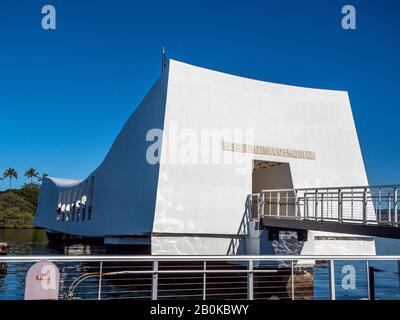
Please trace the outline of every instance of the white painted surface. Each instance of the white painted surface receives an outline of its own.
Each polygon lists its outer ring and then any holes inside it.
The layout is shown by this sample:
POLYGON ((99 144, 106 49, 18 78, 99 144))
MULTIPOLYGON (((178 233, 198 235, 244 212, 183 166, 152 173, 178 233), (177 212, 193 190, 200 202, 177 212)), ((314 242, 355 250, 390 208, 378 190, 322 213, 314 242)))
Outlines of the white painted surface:
POLYGON ((229 238, 203 237, 190 237, 184 236, 176 237, 168 237, 164 236, 160 237, 156 236, 152 236, 152 254, 163 255, 173 254, 180 255, 205 255, 209 254, 218 255, 216 254, 226 255, 231 239, 229 238))
MULTIPOLYGON (((169 75, 164 137, 168 135, 172 120, 180 129, 189 128, 200 129, 255 129, 255 139, 253 144, 303 150, 315 151, 317 160, 308 160, 258 155, 253 157, 246 155, 236 154, 251 166, 250 162, 254 159, 289 163, 295 188, 307 187, 368 185, 347 92, 303 88, 251 80, 191 66, 180 62, 171 61, 169 75)), ((251 169, 244 175, 237 175, 235 165, 161 164, 160 169, 154 225, 154 232, 166 232, 232 234, 237 233, 244 210, 245 196, 252 192, 251 169)), ((153 254, 160 254, 169 250, 165 250, 159 240, 157 247, 153 246, 153 254)), ((341 247, 352 248, 351 240, 338 244, 338 251, 341 247)), ((191 247, 198 242, 206 242, 202 239, 192 239, 191 247)), ((163 143, 163 150, 169 147, 165 137, 163 143)), ((211 151, 218 154, 221 149, 217 148, 211 151)), ((370 252, 374 252, 374 248, 370 247, 370 252)), ((240 143, 244 141, 230 141, 240 143)))
MULTIPOLYGON (((45 179, 41 189, 41 199, 39 203, 35 219, 35 225, 59 232, 87 236, 106 236, 151 233, 153 224, 155 201, 157 189, 158 171, 158 165, 149 165, 146 160, 146 150, 149 143, 146 140, 146 135, 149 129, 163 127, 166 94, 167 90, 167 77, 168 73, 164 73, 146 96, 122 129, 101 165, 83 181, 79 184, 67 185, 61 180, 53 178, 45 179), (71 191, 76 191, 81 194, 89 194, 84 184, 93 176, 95 177, 92 220, 81 221, 56 221, 56 211, 58 194, 62 193, 63 202, 68 203, 77 199, 76 194, 71 191)), ((92 200, 88 199, 88 203, 92 200)))
MULTIPOLYGON (((152 254, 225 254, 228 249, 230 235, 237 234, 244 212, 246 196, 252 192, 252 163, 254 159, 269 161, 285 162, 289 164, 294 188, 363 185, 368 184, 347 92, 304 88, 263 82, 220 73, 171 60, 167 69, 125 125, 104 161, 80 186, 91 177, 95 176, 92 220, 82 222, 56 222, 56 210, 58 193, 78 186, 65 186, 53 179, 45 179, 41 192, 41 199, 35 221, 36 225, 60 232, 90 236, 120 236, 136 234, 164 233, 172 236, 152 237, 152 254), (256 145, 315 151, 316 160, 308 160, 261 155, 254 155, 235 153, 235 157, 242 161, 242 165, 210 164, 176 164, 164 163, 170 143, 167 138, 176 125, 181 129, 192 129, 199 133, 202 129, 219 130, 227 129, 254 130, 254 141, 244 142, 256 145), (150 143, 145 141, 146 132, 152 128, 164 129, 161 157, 163 163, 154 166, 146 163, 145 152, 150 143), (227 238, 214 238, 213 234, 227 238), (178 232, 187 236, 175 236, 178 232), (211 235, 199 237, 195 234, 211 235)), ((351 240, 337 242, 330 239, 330 243, 310 241, 304 250, 308 252, 317 251, 321 254, 334 251, 331 244, 352 254, 358 254, 360 247, 365 245, 364 254, 375 253, 374 245, 359 244, 351 240)), ((212 155, 232 156, 232 152, 220 150, 222 146, 218 145, 210 151, 212 155)), ((239 139, 233 138, 228 142, 245 143, 239 139)), ((69 195, 64 201, 69 201, 74 196, 69 195)), ((198 155, 208 154, 203 149, 198 155)))
POLYGON ((309 231, 308 240, 304 244, 303 250, 301 252, 302 255, 350 255, 354 254, 361 255, 376 255, 375 240, 368 240, 371 238, 356 236, 351 236, 359 238, 364 240, 315 240, 314 237, 317 236, 322 236, 343 237, 347 235, 342 234, 330 233, 314 231, 309 231))

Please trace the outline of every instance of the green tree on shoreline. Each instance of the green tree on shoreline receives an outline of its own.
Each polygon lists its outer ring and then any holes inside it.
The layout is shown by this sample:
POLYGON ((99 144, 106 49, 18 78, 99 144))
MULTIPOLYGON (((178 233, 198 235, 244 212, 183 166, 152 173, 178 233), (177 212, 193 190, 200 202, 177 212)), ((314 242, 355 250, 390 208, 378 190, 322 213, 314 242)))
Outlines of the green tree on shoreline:
POLYGON ((39 173, 35 170, 37 169, 31 168, 27 170, 24 175, 25 176, 30 179, 32 185, 33 181, 33 178, 39 178, 39 173))
POLYGON ((9 190, 11 190, 12 182, 12 180, 13 178, 18 179, 18 175, 16 170, 12 168, 8 168, 8 169, 4 171, 3 178, 9 178, 9 190))
POLYGON ((36 183, 31 184, 27 183, 18 189, 13 189, 9 191, 0 191, 0 229, 7 228, 5 229, 24 228, 34 228, 34 215, 39 195, 40 186, 36 183))

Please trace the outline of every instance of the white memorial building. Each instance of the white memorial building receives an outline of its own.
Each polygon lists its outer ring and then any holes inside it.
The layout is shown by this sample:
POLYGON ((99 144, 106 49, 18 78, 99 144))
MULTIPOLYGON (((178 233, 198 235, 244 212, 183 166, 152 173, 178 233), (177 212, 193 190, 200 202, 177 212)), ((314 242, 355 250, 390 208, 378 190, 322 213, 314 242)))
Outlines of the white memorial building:
POLYGON ((44 179, 35 218, 36 226, 43 227, 51 234, 104 238, 106 244, 137 245, 147 246, 150 254, 186 255, 245 254, 283 254, 294 253, 306 255, 349 254, 375 254, 375 243, 372 237, 309 231, 306 240, 269 240, 268 229, 257 230, 250 220, 248 233, 240 232, 245 210, 247 196, 268 189, 368 185, 367 178, 350 104, 348 93, 343 91, 316 89, 264 82, 222 73, 171 60, 167 67, 125 124, 102 163, 83 181, 49 177, 44 179), (231 253, 232 238, 238 240, 241 244, 231 253))

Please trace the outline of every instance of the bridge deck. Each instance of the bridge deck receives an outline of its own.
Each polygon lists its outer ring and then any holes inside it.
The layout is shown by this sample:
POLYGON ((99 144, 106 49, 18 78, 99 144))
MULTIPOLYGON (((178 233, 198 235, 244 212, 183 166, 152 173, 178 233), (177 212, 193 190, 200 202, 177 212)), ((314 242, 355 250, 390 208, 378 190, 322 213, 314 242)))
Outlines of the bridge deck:
POLYGON ((274 217, 268 217, 264 216, 261 220, 261 225, 265 228, 272 227, 285 229, 304 230, 324 231, 327 232, 351 234, 369 236, 400 239, 400 228, 387 225, 367 225, 360 223, 329 221, 299 220, 292 218, 286 218, 282 217, 278 218, 274 217))
POLYGON ((270 227, 286 229, 311 230, 340 233, 400 239, 400 207, 399 202, 400 194, 400 185, 389 185, 387 186, 366 186, 290 189, 262 190, 260 194, 253 194, 248 196, 248 207, 254 217, 260 220, 260 225, 265 228, 270 227))

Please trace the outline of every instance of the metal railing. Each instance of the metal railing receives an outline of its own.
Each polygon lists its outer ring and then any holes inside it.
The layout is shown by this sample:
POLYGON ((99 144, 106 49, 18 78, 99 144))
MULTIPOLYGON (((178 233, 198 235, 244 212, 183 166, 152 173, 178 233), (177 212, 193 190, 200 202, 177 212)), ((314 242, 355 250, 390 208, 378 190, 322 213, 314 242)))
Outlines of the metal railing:
POLYGON ((254 195, 248 195, 248 201, 257 202, 257 206, 253 206, 253 218, 267 217, 301 219, 323 221, 328 221, 387 225, 395 227, 399 227, 399 193, 400 185, 384 185, 380 186, 364 186, 342 187, 316 188, 283 189, 271 190, 263 190, 255 199, 254 195))
POLYGON ((215 299, 294 299, 400 299, 400 287, 399 276, 400 256, 5 256, 0 258, 0 299, 23 299, 26 272, 32 264, 39 261, 52 261, 60 270, 60 288, 59 299, 198 299, 202 300, 215 299))

